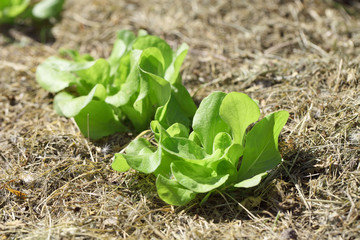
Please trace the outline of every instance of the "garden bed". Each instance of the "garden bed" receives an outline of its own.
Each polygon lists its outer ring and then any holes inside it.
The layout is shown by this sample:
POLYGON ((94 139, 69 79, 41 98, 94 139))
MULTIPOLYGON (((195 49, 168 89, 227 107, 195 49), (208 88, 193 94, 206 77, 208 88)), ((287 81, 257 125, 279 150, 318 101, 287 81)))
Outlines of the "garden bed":
POLYGON ((360 140, 360 99, 359 95, 360 61, 360 17, 356 6, 344 5, 330 1, 250 1, 180 1, 158 0, 154 2, 104 0, 81 1, 67 0, 61 20, 51 27, 53 37, 39 38, 37 30, 25 24, 0 27, 0 174, 0 184, 7 183, 7 187, 21 192, 12 192, 3 187, 0 191, 0 236, 4 239, 108 239, 116 238, 145 239, 232 239, 236 238, 255 239, 322 239, 357 239, 360 234, 359 224, 360 192, 359 176, 360 140), (81 134, 74 121, 57 115, 53 109, 54 95, 41 88, 35 81, 36 67, 47 58, 58 54, 59 49, 75 49, 90 54, 95 58, 108 58, 117 32, 122 29, 137 30, 143 29, 166 40, 175 49, 185 42, 189 45, 189 51, 182 67, 182 76, 184 84, 197 104, 213 91, 242 92, 259 101, 261 117, 279 110, 287 110, 291 115, 280 135, 279 148, 283 161, 257 188, 232 193, 232 198, 218 194, 211 196, 205 204, 199 205, 201 197, 182 207, 169 206, 158 198, 153 176, 141 174, 132 170, 124 173, 115 172, 111 167, 112 157, 137 136, 133 133, 118 133, 92 142, 81 134))

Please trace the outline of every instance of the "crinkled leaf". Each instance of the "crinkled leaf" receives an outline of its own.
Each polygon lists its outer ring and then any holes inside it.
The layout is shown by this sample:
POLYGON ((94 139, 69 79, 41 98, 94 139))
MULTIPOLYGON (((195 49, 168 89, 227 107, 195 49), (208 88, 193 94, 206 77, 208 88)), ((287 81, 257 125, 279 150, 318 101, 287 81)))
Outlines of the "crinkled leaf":
POLYGON ((207 157, 208 156, 204 150, 203 148, 202 148, 198 145, 190 140, 186 138, 173 137, 169 137, 164 139, 163 140, 162 138, 160 143, 162 148, 166 151, 174 155, 184 159, 203 159, 207 157))
POLYGON ((143 29, 139 29, 139 30, 137 34, 138 37, 140 37, 148 35, 148 32, 147 31, 143 29))
POLYGON ((155 48, 147 48, 142 52, 139 64, 141 76, 140 83, 140 91, 135 102, 133 106, 141 118, 138 117, 134 118, 130 118, 134 125, 139 125, 142 127, 135 127, 138 128, 145 128, 148 126, 149 120, 154 114, 157 107, 165 104, 168 100, 170 96, 171 92, 171 88, 169 83, 164 79, 160 77, 163 73, 163 69, 164 61, 163 57, 159 49, 155 48), (146 121, 138 121, 142 119, 146 121))
POLYGON ((281 160, 281 156, 277 149, 278 136, 282 128, 286 122, 289 114, 285 111, 280 111, 271 114, 265 117, 252 128, 249 132, 246 137, 246 141, 243 158, 241 164, 239 171, 239 180, 241 181, 254 176, 258 174, 262 173, 275 167, 281 160))
POLYGON ((188 189, 192 190, 192 191, 200 193, 204 193, 212 190, 219 187, 226 182, 230 174, 222 175, 217 175, 216 171, 210 168, 205 167, 197 164, 183 161, 176 161, 171 164, 171 169, 172 173, 177 181, 179 183, 188 189))
POLYGON ((259 108, 255 102, 248 96, 243 93, 233 92, 226 95, 221 104, 219 113, 221 117, 231 128, 232 133, 235 143, 243 144, 244 135, 247 127, 252 123, 258 120, 260 113, 259 108))
POLYGON ((42 64, 45 64, 50 66, 51 67, 60 71, 74 72, 77 71, 90 68, 90 67, 96 63, 96 61, 86 61, 76 62, 63 59, 56 57, 49 57, 49 58, 45 60, 42 64))
POLYGON ((93 139, 98 139, 104 136, 108 136, 109 135, 117 132, 121 132, 125 130, 124 126, 119 119, 119 117, 115 111, 112 106, 102 101, 95 100, 91 100, 74 118, 80 130, 84 136, 89 137, 93 139))
POLYGON ((161 131, 169 137, 177 137, 188 138, 189 136, 189 129, 185 126, 182 124, 178 122, 173 124, 165 130, 164 126, 158 121, 157 120, 153 120, 150 124, 150 127, 153 132, 155 136, 156 141, 160 142, 159 140, 160 132, 161 131))
POLYGON ((192 131, 189 136, 189 140, 190 140, 197 144, 197 145, 202 146, 200 138, 199 138, 197 133, 193 131, 192 131))
POLYGON ((140 72, 143 79, 147 81, 148 85, 148 90, 147 94, 149 95, 150 100, 154 106, 161 106, 163 105, 169 100, 171 92, 171 88, 169 83, 164 79, 163 78, 152 73, 148 72, 141 68, 140 67, 140 72))
POLYGON ((226 160, 218 160, 220 161, 215 161, 208 165, 211 167, 216 170, 217 175, 224 175, 228 174, 229 176, 227 182, 233 183, 237 178, 237 170, 236 168, 230 161, 226 160), (216 169, 215 167, 216 165, 216 169))
POLYGON ((172 95, 177 102, 179 106, 183 112, 185 116, 191 119, 192 119, 197 109, 197 108, 194 102, 186 88, 180 83, 176 82, 176 83, 171 85, 172 91, 172 95))
POLYGON ((177 156, 171 154, 161 149, 161 162, 160 164, 154 172, 153 172, 155 176, 158 176, 160 174, 166 177, 170 177, 172 175, 171 172, 170 166, 172 162, 181 160, 181 158, 177 156))
MULTIPOLYGON (((276 149, 278 149, 278 141, 279 135, 282 129, 288 120, 289 114, 287 111, 280 111, 273 113, 274 120, 273 133, 276 149)), ((266 118, 270 117, 272 116, 266 116, 266 118)))
POLYGON ((93 86, 97 84, 103 84, 105 87, 109 78, 110 70, 110 66, 108 62, 104 59, 99 59, 95 61, 95 63, 88 68, 76 71, 76 74, 84 80, 84 81, 93 86))
POLYGON ((125 172, 129 170, 130 168, 130 167, 127 162, 123 155, 120 153, 116 153, 114 157, 114 159, 112 165, 111 165, 113 170, 121 172, 125 172))
MULTIPOLYGON (((184 43, 185 44, 182 44, 176 52, 172 62, 170 66, 167 69, 165 73, 165 79, 171 83, 172 84, 174 84, 177 80, 181 80, 182 79, 178 77, 180 70, 181 66, 187 54, 188 50, 188 45, 184 43)), ((181 81, 179 82, 181 85, 181 81)))
POLYGON ((23 13, 28 6, 30 2, 30 0, 1 0, 0 3, 0 23, 3 22, 11 22, 13 18, 14 18, 23 13))
POLYGON ((143 138, 138 138, 134 140, 126 147, 126 153, 129 154, 138 154, 141 152, 147 153, 151 153, 156 151, 155 147, 151 145, 151 144, 147 139, 143 138))
POLYGON ((40 86, 49 91, 54 93, 60 91, 69 86, 73 83, 77 81, 76 76, 70 73, 65 71, 61 71, 49 65, 44 62, 37 67, 36 74, 36 80, 40 86))
POLYGON ((229 132, 229 126, 220 118, 219 111, 222 102, 226 94, 222 92, 214 92, 201 101, 199 108, 196 112, 194 116, 193 123, 193 128, 202 143, 205 150, 208 154, 211 154, 213 150, 213 144, 215 136, 220 132, 229 132))
POLYGON ((163 69, 167 69, 169 65, 170 65, 172 61, 173 51, 169 45, 162 39, 156 36, 148 35, 144 35, 146 36, 139 37, 135 40, 132 47, 135 49, 143 50, 154 47, 160 50, 162 55, 164 59, 164 64, 163 69))
POLYGON ((122 57, 131 49, 131 45, 133 41, 134 41, 136 37, 134 33, 132 31, 128 30, 122 30, 118 32, 117 37, 118 37, 115 41, 112 51, 108 60, 112 68, 111 73, 111 75, 113 75, 117 69, 120 64, 121 60, 122 57))
POLYGON ((126 150, 127 154, 123 154, 123 156, 126 160, 129 166, 134 169, 141 172, 146 173, 152 173, 157 169, 160 164, 161 160, 160 155, 161 157, 161 148, 155 151, 149 142, 146 139, 141 138, 133 140, 126 150))
POLYGON ((66 55, 72 58, 74 61, 79 62, 94 61, 94 58, 89 54, 80 54, 78 51, 70 49, 60 49, 59 52, 62 55, 66 55))
POLYGON ((116 74, 121 63, 121 59, 124 55, 126 52, 127 47, 125 43, 121 40, 117 39, 114 43, 113 49, 109 58, 108 61, 111 67, 110 75, 112 76, 116 74))
POLYGON ((154 147, 145 139, 143 138, 139 138, 134 140, 126 147, 126 155, 124 154, 119 153, 115 154, 115 157, 112 166, 113 169, 117 171, 123 172, 127 171, 130 167, 127 162, 126 157, 126 156, 135 155, 141 155, 140 157, 144 158, 148 157, 149 154, 151 154, 155 151, 154 147))
POLYGON ((120 107, 121 111, 124 112, 135 128, 138 132, 147 129, 151 118, 152 114, 155 110, 151 105, 149 98, 145 98, 136 102, 133 104, 129 104, 120 107))
POLYGON ((83 96, 70 99, 64 99, 64 98, 56 102, 59 109, 59 111, 63 113, 64 116, 69 117, 73 117, 77 115, 80 111, 88 105, 90 101, 91 101, 95 98, 102 101, 105 99, 106 95, 106 91, 104 87, 100 84, 97 84, 90 92, 87 96, 83 96))
MULTIPOLYGON (((128 53, 121 58, 120 61, 118 68, 116 70, 115 74, 111 73, 111 74, 113 77, 113 81, 111 84, 111 89, 109 95, 113 95, 119 92, 121 86, 127 79, 131 70, 132 70, 131 61, 131 53, 128 53)), ((113 71, 113 70, 114 69, 110 70, 113 71)))
POLYGON ((139 71, 138 64, 142 52, 140 51, 132 51, 130 55, 130 61, 131 69, 125 81, 122 85, 120 91, 119 91, 115 94, 106 98, 106 102, 111 104, 115 106, 116 107, 124 106, 127 104, 129 104, 131 99, 138 91, 140 83, 139 80, 139 71))
POLYGON ((153 124, 157 122, 156 131, 158 131, 158 140, 159 144, 158 149, 161 149, 161 163, 154 173, 156 176, 160 174, 166 177, 170 177, 171 176, 171 172, 170 165, 173 161, 180 160, 181 160, 181 157, 177 156, 168 151, 164 147, 161 143, 165 141, 166 139, 171 138, 170 134, 156 121, 153 121, 153 124))
POLYGON ((227 159, 237 168, 239 161, 240 157, 243 155, 243 151, 244 149, 242 145, 234 143, 232 143, 232 144, 227 150, 226 148, 225 158, 227 159))
POLYGON ((189 135, 189 129, 182 124, 180 123, 175 123, 172 125, 167 129, 166 130, 171 137, 178 137, 187 138, 189 135))
POLYGON ((149 96, 150 86, 149 82, 141 77, 140 79, 140 83, 138 95, 134 95, 133 98, 136 97, 136 99, 129 101, 129 103, 123 106, 120 106, 120 108, 126 115, 132 123, 137 131, 141 131, 147 129, 150 122, 156 110, 156 105, 153 105, 149 96))
POLYGON ((234 187, 243 188, 250 188, 258 185, 265 176, 267 176, 267 173, 265 172, 258 174, 253 177, 242 181, 234 185, 234 187))
POLYGON ((166 178, 162 175, 158 175, 157 177, 156 184, 158 194, 161 199, 165 202, 169 204, 180 206, 186 204, 195 198, 196 194, 192 191, 188 189, 187 189, 181 185, 175 180, 166 178))
MULTIPOLYGON (((119 39, 123 41, 126 45, 126 46, 130 46, 131 44, 136 38, 135 34, 132 31, 128 30, 120 30, 117 34, 117 39, 119 39)), ((130 50, 129 48, 128 50, 130 50)))
POLYGON ((61 109, 62 102, 63 103, 74 98, 74 96, 67 92, 64 91, 59 93, 54 97, 54 100, 53 105, 56 112, 58 114, 62 116, 65 116, 61 109))
POLYGON ((160 121, 154 120, 150 122, 150 128, 152 131, 154 135, 154 137, 157 142, 159 141, 160 131, 161 126, 159 122, 160 121))
POLYGON ((150 173, 154 172, 158 167, 160 163, 160 153, 161 152, 157 151, 155 153, 149 154, 142 153, 141 155, 123 155, 130 167, 138 171, 149 174, 150 173))
MULTIPOLYGON (((156 125, 156 131, 158 131, 160 136, 158 140, 159 144, 159 148, 161 148, 162 152, 161 159, 161 163, 157 170, 153 173, 156 175, 161 174, 164 176, 171 176, 170 171, 170 164, 175 161, 185 161, 190 163, 194 163, 202 166, 208 168, 216 169, 218 164, 217 160, 219 160, 222 155, 221 151, 216 151, 211 155, 207 155, 199 145, 186 138, 180 137, 173 137, 159 124, 156 125)), ((158 122, 153 120, 153 125, 158 122)))
POLYGON ((169 83, 165 80, 162 78, 150 73, 145 72, 141 70, 141 74, 143 78, 147 80, 149 85, 149 90, 148 94, 152 105, 156 107, 164 105, 169 100, 171 92, 171 88, 169 83))
POLYGON ((148 126, 148 119, 150 115, 145 111, 146 107, 143 106, 146 104, 141 104, 145 102, 138 102, 137 105, 138 105, 137 109, 139 109, 141 107, 144 111, 141 110, 141 111, 136 110, 133 106, 129 105, 123 106, 120 108, 123 113, 124 111, 124 113, 131 122, 133 126, 136 130, 138 132, 145 130, 148 126))
POLYGON ((190 122, 190 120, 187 116, 182 109, 180 105, 173 96, 171 96, 167 103, 156 110, 155 116, 154 118, 160 122, 162 126, 166 128, 171 126, 172 124, 176 123, 180 123, 186 126, 186 127, 190 127, 191 120, 190 122))
POLYGON ((143 50, 142 54, 140 59, 139 66, 141 70, 159 76, 163 76, 165 67, 164 57, 159 49, 155 47, 150 47, 148 48, 143 50))
MULTIPOLYGON (((223 154, 221 150, 219 149, 218 149, 212 154, 200 159, 194 159, 179 157, 179 155, 172 155, 176 157, 185 162, 193 163, 204 167, 213 169, 215 172, 217 168, 219 163, 219 160, 223 161, 223 160, 228 162, 231 164, 227 159, 226 161, 224 157, 223 159, 223 154)), ((164 152, 166 152, 165 149, 164 152)))
POLYGON ((220 132, 215 136, 213 144, 213 152, 214 152, 219 149, 221 152, 225 153, 227 150, 232 144, 232 139, 230 135, 228 133, 224 132, 220 132))
POLYGON ((52 17, 56 17, 61 11, 65 0, 43 0, 36 4, 32 10, 32 14, 37 18, 42 19, 46 19, 52 17))

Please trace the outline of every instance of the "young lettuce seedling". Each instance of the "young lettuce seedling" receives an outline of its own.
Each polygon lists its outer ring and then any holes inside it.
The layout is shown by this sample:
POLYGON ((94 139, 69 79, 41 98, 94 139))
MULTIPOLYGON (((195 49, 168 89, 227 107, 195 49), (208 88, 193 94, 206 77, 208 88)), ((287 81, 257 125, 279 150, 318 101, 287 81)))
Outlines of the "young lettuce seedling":
POLYGON ((151 127, 157 143, 157 147, 152 146, 149 141, 143 138, 133 140, 126 149, 126 154, 116 153, 112 166, 114 170, 123 172, 131 168, 144 173, 157 175, 156 186, 159 197, 167 203, 175 205, 185 205, 199 193, 210 193, 216 190, 223 191, 238 188, 249 188, 258 185, 267 172, 276 166, 281 162, 281 156, 278 150, 278 137, 288 118, 288 111, 279 111, 268 115, 258 122, 247 132, 246 131, 250 124, 255 123, 260 118, 260 111, 258 105, 249 97, 245 94, 236 92, 226 94, 222 92, 214 92, 203 100, 195 114, 192 124, 193 131, 190 133, 188 128, 180 123, 176 123, 168 127, 156 120, 151 122, 151 127))
POLYGON ((42 87, 51 92, 57 93, 54 100, 54 107, 57 113, 64 116, 74 118, 81 132, 86 136, 96 139, 118 132, 127 131, 132 128, 139 132, 147 128, 156 113, 156 118, 163 126, 168 127, 176 122, 180 122, 190 128, 191 119, 196 111, 196 106, 182 83, 179 72, 188 50, 187 44, 181 45, 177 51, 173 51, 165 41, 158 37, 149 35, 144 31, 140 31, 137 37, 130 31, 124 30, 119 32, 109 59, 94 59, 88 55, 81 56, 77 51, 66 51, 74 60, 67 60, 56 57, 51 57, 45 61, 37 68, 36 77, 37 81, 42 87), (130 121, 132 126, 124 125, 125 121, 130 121))
POLYGON ((0 0, 0 23, 12 23, 18 18, 30 18, 40 20, 48 19, 52 17, 56 17, 61 11, 65 0, 43 0, 33 5, 30 0, 0 0))

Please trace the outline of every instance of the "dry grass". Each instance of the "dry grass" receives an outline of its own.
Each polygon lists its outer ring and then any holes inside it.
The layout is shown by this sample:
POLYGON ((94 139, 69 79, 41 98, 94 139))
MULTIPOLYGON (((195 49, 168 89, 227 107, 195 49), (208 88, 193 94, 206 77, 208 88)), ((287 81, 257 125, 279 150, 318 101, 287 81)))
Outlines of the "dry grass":
POLYGON ((25 34, 27 26, 15 26, 0 37, 0 184, 15 180, 7 185, 28 195, 23 200, 4 188, 0 189, 0 239, 112 239, 116 238, 145 239, 294 239, 350 239, 358 239, 360 235, 360 167, 359 163, 360 143, 360 98, 359 93, 360 63, 360 16, 356 7, 343 7, 330 1, 312 0, 231 1, 219 0, 176 1, 165 0, 147 1, 135 0, 102 0, 82 1, 68 0, 62 21, 53 26, 54 43, 41 44, 25 34), (290 118, 282 133, 280 146, 284 161, 257 189, 220 196, 214 196, 203 206, 198 205, 199 199, 184 207, 173 207, 165 204, 157 198, 153 177, 131 171, 123 174, 113 172, 110 166, 112 155, 121 150, 134 137, 130 134, 119 134, 94 142, 89 142, 81 135, 72 121, 56 115, 52 109, 52 96, 36 85, 34 73, 37 65, 46 58, 57 53, 59 48, 74 48, 97 57, 108 57, 117 31, 124 28, 135 30, 142 28, 166 39, 174 48, 182 42, 188 43, 191 49, 184 65, 183 78, 186 86, 198 102, 213 90, 244 92, 259 100, 264 114, 280 109, 289 110, 290 118))

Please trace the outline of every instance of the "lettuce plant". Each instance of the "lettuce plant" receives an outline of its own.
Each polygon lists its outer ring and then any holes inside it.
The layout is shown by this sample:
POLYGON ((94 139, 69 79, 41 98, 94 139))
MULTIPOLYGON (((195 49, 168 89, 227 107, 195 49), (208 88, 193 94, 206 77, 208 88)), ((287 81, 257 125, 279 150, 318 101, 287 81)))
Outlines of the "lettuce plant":
POLYGON ((125 30, 119 32, 109 59, 94 59, 88 55, 81 55, 75 51, 66 51, 74 60, 68 60, 56 57, 50 57, 38 66, 36 73, 37 82, 44 88, 49 91, 57 94, 54 99, 54 108, 58 114, 68 117, 73 117, 84 135, 96 139, 118 132, 127 131, 134 129, 138 132, 148 128, 150 122, 154 117, 166 127, 168 127, 177 121, 190 128, 191 120, 197 108, 183 84, 179 72, 188 50, 187 44, 181 45, 177 51, 173 51, 165 41, 158 37, 149 35, 144 31, 140 31, 137 37, 130 31, 125 30))
POLYGON ((35 4, 32 3, 31 0, 0 0, 0 23, 12 23, 16 18, 21 17, 29 17, 35 19, 42 20, 57 16, 61 11, 65 0, 43 0, 35 4))
POLYGON ((288 118, 288 111, 279 111, 268 115, 259 121, 260 113, 257 103, 245 94, 234 92, 227 94, 220 92, 214 92, 203 100, 195 114, 192 124, 193 131, 190 133, 188 128, 180 123, 175 123, 168 127, 156 120, 151 122, 151 128, 158 146, 153 146, 146 138, 139 138, 132 141, 126 149, 126 154, 120 153, 116 154, 112 165, 112 169, 123 172, 131 168, 144 173, 155 174, 157 191, 160 198, 167 203, 175 205, 183 205, 194 199, 198 193, 207 193, 205 200, 213 191, 233 190, 237 188, 249 188, 258 185, 267 172, 276 166, 281 162, 281 156, 278 150, 278 137, 281 130, 288 118), (258 122, 248 131, 249 126, 258 120, 258 122))

